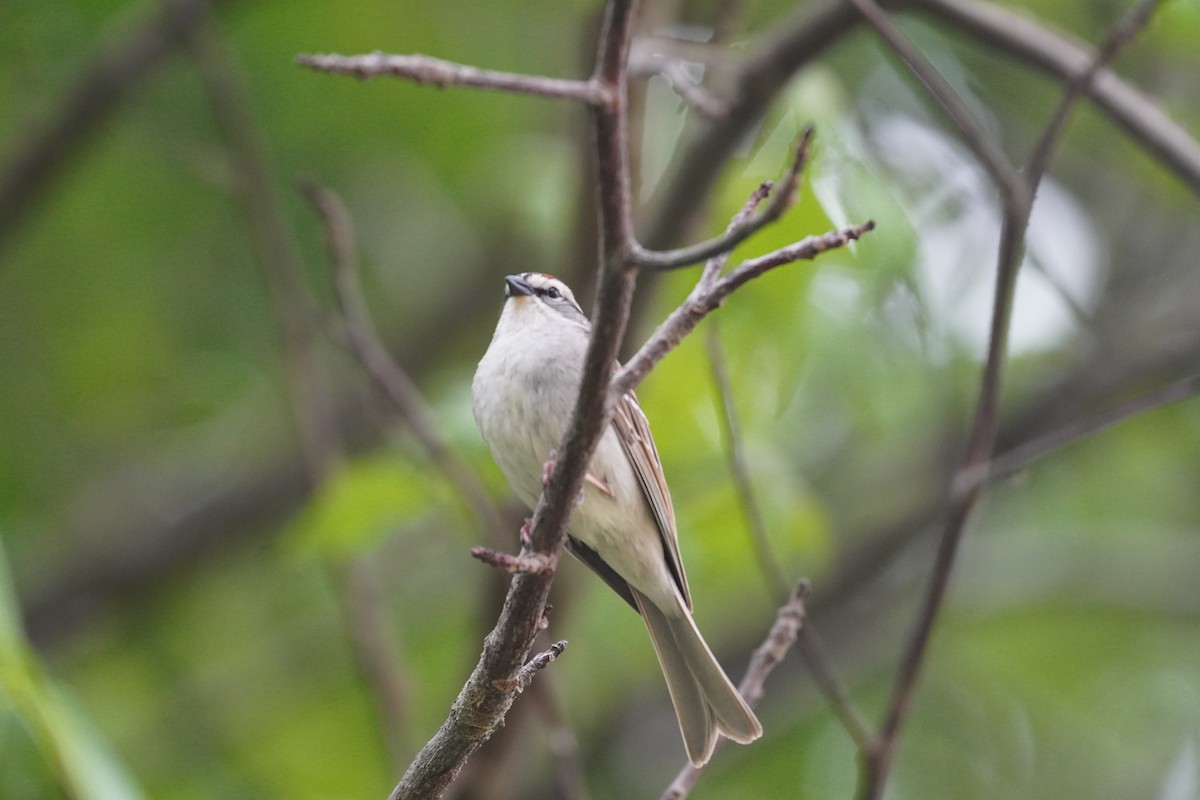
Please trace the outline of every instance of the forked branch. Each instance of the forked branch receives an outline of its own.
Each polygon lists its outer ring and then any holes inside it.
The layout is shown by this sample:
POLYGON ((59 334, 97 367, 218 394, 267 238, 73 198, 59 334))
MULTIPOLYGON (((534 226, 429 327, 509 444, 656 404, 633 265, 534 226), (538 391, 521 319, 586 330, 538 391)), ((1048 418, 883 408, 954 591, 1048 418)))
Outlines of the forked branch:
POLYGON ((801 241, 764 255, 744 261, 728 273, 706 285, 699 284, 682 304, 676 308, 617 374, 610 387, 610 394, 615 397, 636 388, 657 363, 700 323, 702 319, 720 306, 729 295, 746 283, 772 269, 801 260, 810 260, 825 252, 844 246, 874 229, 875 223, 870 220, 862 224, 807 237, 801 241))

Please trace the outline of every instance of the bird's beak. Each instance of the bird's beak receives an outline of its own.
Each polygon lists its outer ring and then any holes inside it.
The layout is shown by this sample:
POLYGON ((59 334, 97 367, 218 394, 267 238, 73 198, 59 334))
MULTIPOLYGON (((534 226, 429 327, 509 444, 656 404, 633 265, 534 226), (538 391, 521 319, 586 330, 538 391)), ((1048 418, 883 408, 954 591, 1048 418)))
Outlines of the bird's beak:
POLYGON ((528 282, 519 275, 510 275, 505 278, 506 285, 505 290, 506 299, 516 296, 530 296, 534 294, 534 289, 528 282))

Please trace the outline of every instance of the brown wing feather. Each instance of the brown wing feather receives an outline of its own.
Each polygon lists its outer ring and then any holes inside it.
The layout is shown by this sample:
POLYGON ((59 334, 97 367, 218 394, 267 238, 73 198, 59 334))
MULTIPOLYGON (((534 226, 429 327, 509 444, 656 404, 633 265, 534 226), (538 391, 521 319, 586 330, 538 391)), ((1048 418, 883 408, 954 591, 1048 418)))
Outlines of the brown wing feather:
POLYGON ((633 467, 659 531, 666 560, 688 609, 692 608, 686 577, 679 551, 676 521, 660 458, 651 435, 648 421, 641 409, 634 393, 630 392, 621 398, 614 409, 612 422, 626 455, 633 467))

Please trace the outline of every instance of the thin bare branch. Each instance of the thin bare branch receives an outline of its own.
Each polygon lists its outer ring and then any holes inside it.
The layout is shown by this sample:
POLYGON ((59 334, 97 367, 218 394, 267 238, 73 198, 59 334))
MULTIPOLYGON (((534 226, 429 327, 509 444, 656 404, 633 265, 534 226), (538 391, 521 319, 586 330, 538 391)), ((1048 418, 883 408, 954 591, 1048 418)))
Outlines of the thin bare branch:
POLYGON ((315 305, 304 283, 298 247, 286 221, 267 162, 265 145, 231 52, 207 17, 197 20, 186 34, 185 42, 199 72, 215 120, 226 140, 238 180, 236 188, 244 209, 253 244, 264 275, 279 337, 280 347, 289 380, 296 432, 302 446, 307 474, 313 486, 319 485, 342 455, 342 446, 319 348, 319 335, 313 325, 315 305))
POLYGON ((389 55, 377 51, 369 54, 352 56, 332 54, 303 54, 296 57, 297 63, 318 71, 350 75, 362 80, 383 76, 396 77, 439 88, 458 87, 470 87, 553 98, 577 100, 588 105, 605 105, 612 101, 606 89, 595 81, 559 79, 481 69, 419 54, 405 55, 389 55))
POLYGON ((955 481, 955 492, 964 493, 984 483, 995 483, 1008 479, 1038 461, 1070 445, 1132 418, 1164 406, 1200 395, 1200 375, 1194 375, 1132 399, 1090 416, 1075 420, 998 455, 978 468, 967 472, 961 472, 955 481))
POLYGON ((771 598, 776 600, 787 593, 790 581, 768 537, 766 525, 754 489, 745 455, 732 388, 715 318, 709 324, 706 339, 706 346, 726 455, 750 536, 752 548, 763 579, 771 598))
POLYGON ((640 62, 644 59, 648 61, 661 61, 670 60, 700 64, 707 68, 716 67, 727 68, 737 63, 738 55, 727 47, 713 41, 702 42, 649 32, 641 31, 631 46, 630 67, 631 74, 638 70, 640 62))
MULTIPOLYGON (((716 319, 710 321, 706 343, 719 407, 726 453, 751 537, 752 548, 765 582, 775 599, 786 595, 790 581, 769 539, 766 526, 746 461, 731 384, 722 349, 716 319)), ((801 628, 799 645, 800 653, 815 681, 833 711, 861 752, 869 752, 874 742, 874 736, 833 667, 817 629, 810 623, 801 628)))
POLYGON ((524 665, 513 679, 495 681, 498 691, 522 693, 529 685, 535 676, 564 652, 568 644, 566 640, 559 640, 546 650, 537 654, 524 665))
MULTIPOLYGON (((320 350, 312 299, 305 284, 295 240, 283 214, 265 154, 266 150, 233 56, 211 19, 199 19, 186 34, 186 45, 197 66, 217 123, 228 141, 251 234, 265 276, 289 384, 296 429, 302 447, 306 478, 313 488, 320 486, 344 458, 345 445, 338 425, 328 376, 320 350)), ((363 683, 373 697, 372 707, 387 757, 400 764, 406 729, 406 683, 399 669, 386 612, 370 572, 362 563, 326 560, 324 565, 338 589, 337 597, 347 643, 363 683)))
MULTIPOLYGON (((727 230, 739 227, 749 220, 762 202, 769 196, 774 184, 770 181, 764 181, 753 191, 744 205, 733 217, 727 230)), ((707 288, 714 282, 724 269, 730 255, 732 251, 726 251, 709 258, 704 267, 697 285, 702 288, 707 288)))
POLYGON ((553 564, 540 553, 524 554, 513 554, 482 547, 475 547, 470 550, 472 556, 485 563, 509 573, 545 574, 553 569, 553 564))
POLYGON ((800 632, 798 646, 802 657, 814 680, 830 708, 862 756, 869 753, 875 745, 875 736, 862 713, 852 699, 847 688, 837 673, 818 629, 810 621, 800 632))
POLYGON ((773 670, 784 658, 805 624, 807 616, 805 606, 811 589, 808 579, 801 579, 796 585, 786 603, 781 606, 766 639, 753 653, 745 674, 738 687, 744 698, 753 706, 760 701, 764 693, 765 681, 773 670))
POLYGON ((666 270, 688 266, 728 252, 762 228, 778 219, 794 204, 804 168, 810 155, 814 129, 810 124, 804 130, 796 145, 793 159, 787 172, 765 206, 755 215, 742 218, 730 225, 723 234, 710 240, 674 250, 658 251, 646 249, 636 243, 631 258, 632 264, 643 269, 666 270))
MULTIPOLYGON (((745 674, 738 688, 747 703, 753 707, 762 699, 766 679, 777 665, 782 661, 804 627, 806 619, 805 604, 809 594, 809 584, 807 580, 800 580, 788 599, 779 609, 774 622, 765 640, 753 653, 745 674)), ((678 774, 661 796, 660 800, 682 800, 688 795, 704 770, 687 764, 678 774)), ((721 739, 717 743, 718 751, 724 744, 725 740, 721 739)))
POLYGON ((656 330, 653 334, 615 376, 610 386, 610 394, 615 398, 635 388, 656 364, 686 336, 706 316, 718 307, 728 295, 747 282, 773 268, 800 260, 810 260, 825 252, 845 245, 875 228, 874 221, 806 238, 794 244, 757 258, 747 260, 706 287, 698 287, 656 330))
POLYGON ((689 107, 708 119, 714 120, 724 118, 729 112, 728 104, 701 84, 691 78, 684 67, 676 61, 662 65, 659 73, 689 107))
POLYGON ((1071 113, 1076 106, 1079 99, 1094 80, 1097 74, 1109 64, 1123 47, 1146 25, 1161 0, 1145 0, 1133 9, 1108 35, 1090 64, 1083 70, 1071 78, 1064 90, 1050 120, 1034 148, 1025 173, 1025 180, 1032 186, 1036 186, 1044 175, 1071 113))

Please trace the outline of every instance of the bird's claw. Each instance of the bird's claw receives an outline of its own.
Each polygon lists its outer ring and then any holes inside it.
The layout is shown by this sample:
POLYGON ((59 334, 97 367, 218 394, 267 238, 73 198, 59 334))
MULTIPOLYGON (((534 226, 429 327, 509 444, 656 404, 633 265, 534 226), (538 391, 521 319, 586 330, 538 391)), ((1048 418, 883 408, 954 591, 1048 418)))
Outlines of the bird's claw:
POLYGON ((552 474, 556 464, 557 453, 556 449, 551 449, 548 460, 543 464, 541 477, 541 481, 544 488, 550 486, 552 474))

